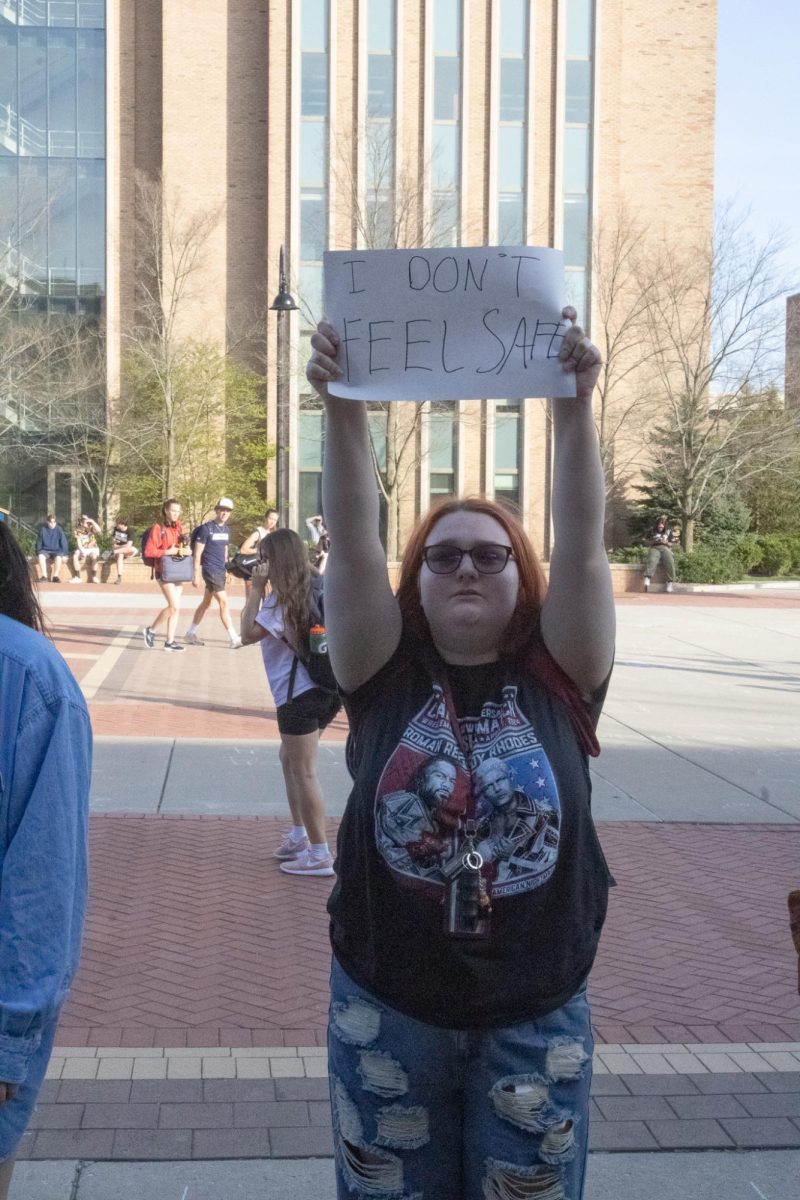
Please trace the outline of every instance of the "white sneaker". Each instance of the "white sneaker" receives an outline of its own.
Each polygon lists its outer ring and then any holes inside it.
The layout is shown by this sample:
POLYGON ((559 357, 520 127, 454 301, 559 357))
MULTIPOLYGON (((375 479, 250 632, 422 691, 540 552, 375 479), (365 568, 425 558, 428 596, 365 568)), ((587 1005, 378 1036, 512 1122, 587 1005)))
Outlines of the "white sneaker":
POLYGON ((308 849, 310 844, 306 835, 296 840, 287 833, 278 847, 273 853, 273 857, 280 861, 287 861, 295 859, 300 854, 308 849))
POLYGON ((80 585, 82 581, 80 576, 72 576, 69 581, 72 584, 76 584, 80 585))
POLYGON ((243 644, 241 637, 237 636, 230 641, 229 649, 234 649, 241 648, 243 644))
POLYGON ((203 640, 199 639, 196 633, 189 633, 187 632, 184 637, 184 643, 188 645, 199 646, 204 646, 205 644, 203 640))
POLYGON ((307 876, 334 876, 333 857, 329 853, 319 857, 315 856, 311 850, 305 850, 294 859, 280 864, 280 870, 288 874, 307 876))
POLYGON ((667 593, 672 593, 673 591, 673 583, 671 582, 667 582, 666 587, 666 589, 665 589, 667 593))
POLYGON ((649 576, 644 576, 644 587, 645 593, 649 591, 651 580, 649 576))

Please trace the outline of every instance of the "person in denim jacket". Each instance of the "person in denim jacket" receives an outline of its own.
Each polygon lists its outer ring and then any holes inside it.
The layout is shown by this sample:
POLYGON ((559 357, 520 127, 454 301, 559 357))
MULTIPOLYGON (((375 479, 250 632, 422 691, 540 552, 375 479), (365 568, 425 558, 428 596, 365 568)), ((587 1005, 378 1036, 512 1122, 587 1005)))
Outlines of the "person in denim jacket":
POLYGON ((87 826, 92 737, 85 701, 69 669, 51 642, 42 635, 42 616, 32 590, 27 563, 7 526, 0 522, 0 717, 4 734, 0 742, 0 1200, 8 1195, 15 1149, 29 1121, 50 1056, 59 1014, 78 963, 87 891, 87 826))

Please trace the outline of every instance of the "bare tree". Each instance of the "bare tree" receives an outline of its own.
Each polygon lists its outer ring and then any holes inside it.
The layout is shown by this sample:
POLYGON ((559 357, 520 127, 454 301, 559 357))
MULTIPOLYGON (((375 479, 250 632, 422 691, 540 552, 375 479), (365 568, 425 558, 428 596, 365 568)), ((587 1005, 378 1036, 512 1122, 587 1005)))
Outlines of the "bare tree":
POLYGON ((793 418, 783 410, 764 421, 765 404, 776 369, 776 355, 782 332, 774 317, 774 303, 785 291, 777 272, 781 244, 775 239, 757 245, 745 234, 744 219, 723 213, 708 244, 665 249, 659 263, 659 282, 647 310, 661 410, 648 439, 655 477, 673 498, 682 519, 685 549, 693 548, 695 525, 714 499, 758 475, 780 470, 793 451, 793 418))
POLYGON ((595 416, 606 483, 608 524, 613 527, 615 497, 625 492, 632 471, 640 461, 644 432, 655 411, 655 402, 646 372, 656 352, 650 334, 649 312, 654 300, 657 271, 657 253, 644 228, 627 212, 621 209, 612 220, 598 226, 592 241, 592 271, 594 300, 592 318, 592 337, 602 352, 603 364, 595 395, 595 416))

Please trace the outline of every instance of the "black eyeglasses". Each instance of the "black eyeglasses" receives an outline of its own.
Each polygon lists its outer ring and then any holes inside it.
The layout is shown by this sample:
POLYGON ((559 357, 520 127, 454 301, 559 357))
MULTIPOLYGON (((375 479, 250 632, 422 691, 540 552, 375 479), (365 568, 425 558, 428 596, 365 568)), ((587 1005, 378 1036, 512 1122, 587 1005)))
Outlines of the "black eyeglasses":
POLYGON ((482 543, 470 549, 463 549, 454 545, 442 544, 425 547, 423 551, 423 561, 433 573, 442 575, 454 573, 460 566, 464 555, 469 555, 475 569, 482 574, 494 574, 503 572, 510 558, 514 557, 511 547, 492 543, 482 543))

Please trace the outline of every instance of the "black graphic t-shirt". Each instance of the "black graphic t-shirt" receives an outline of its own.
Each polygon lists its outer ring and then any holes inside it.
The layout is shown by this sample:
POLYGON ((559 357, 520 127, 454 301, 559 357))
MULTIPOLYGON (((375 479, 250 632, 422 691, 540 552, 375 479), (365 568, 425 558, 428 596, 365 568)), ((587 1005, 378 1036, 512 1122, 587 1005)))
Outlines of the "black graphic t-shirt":
MULTIPOLYGON (((329 903, 333 949, 343 968, 360 984, 388 1004, 420 1020, 448 1028, 485 1028, 531 1019, 560 1007, 577 991, 592 965, 605 915, 610 877, 591 818, 589 769, 564 706, 534 679, 508 662, 449 668, 434 679, 404 636, 390 663, 345 700, 352 732, 347 752, 355 783, 339 830, 336 884, 329 903)), ((589 704, 592 721, 598 719, 607 683, 589 704)))

